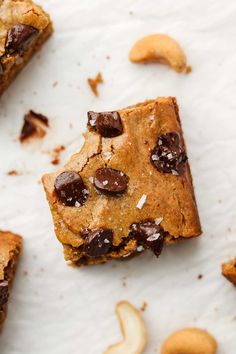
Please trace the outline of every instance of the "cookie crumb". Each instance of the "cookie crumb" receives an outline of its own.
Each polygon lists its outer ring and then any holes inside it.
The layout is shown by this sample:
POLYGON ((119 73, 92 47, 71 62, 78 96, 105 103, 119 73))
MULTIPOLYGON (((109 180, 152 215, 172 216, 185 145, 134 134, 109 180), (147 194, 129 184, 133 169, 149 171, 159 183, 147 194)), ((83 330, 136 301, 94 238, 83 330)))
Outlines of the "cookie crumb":
POLYGON ((58 81, 55 81, 52 85, 52 87, 56 87, 58 85, 58 81))
POLYGON ((56 147, 52 150, 52 158, 51 162, 53 165, 57 165, 60 164, 60 154, 65 150, 65 146, 64 145, 60 145, 56 147))
POLYGON ((32 110, 31 110, 26 114, 24 116, 24 120, 23 127, 22 127, 19 139, 21 143, 23 143, 34 137, 37 138, 42 138, 45 136, 46 132, 45 128, 49 128, 49 121, 47 117, 39 113, 37 113, 32 110))
POLYGON ((91 89, 94 94, 94 95, 98 97, 99 95, 98 89, 97 88, 98 84, 102 84, 104 82, 103 79, 102 74, 99 72, 95 78, 96 79, 88 78, 87 81, 91 89))
POLYGON ((203 278, 203 275, 201 274, 199 274, 198 277, 199 280, 203 278))
POLYGON ((107 55, 106 58, 108 60, 110 60, 111 56, 110 58, 110 55, 107 55))
POLYGON ((145 302, 143 302, 142 307, 141 305, 140 311, 145 312, 147 308, 148 304, 145 302))
POLYGON ((186 68, 185 74, 186 73, 187 74, 191 73, 193 69, 192 68, 189 64, 186 68))
POLYGON ((7 172, 7 175, 10 176, 17 176, 22 175, 22 172, 15 170, 11 170, 7 172))

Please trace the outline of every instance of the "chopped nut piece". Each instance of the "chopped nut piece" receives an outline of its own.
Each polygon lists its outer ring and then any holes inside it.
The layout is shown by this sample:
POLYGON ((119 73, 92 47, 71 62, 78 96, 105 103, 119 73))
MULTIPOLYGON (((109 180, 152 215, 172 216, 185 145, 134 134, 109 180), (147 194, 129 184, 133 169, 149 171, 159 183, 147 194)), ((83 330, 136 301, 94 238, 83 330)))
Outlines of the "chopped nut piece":
POLYGON ((147 333, 144 321, 139 311, 135 308, 127 301, 121 301, 116 306, 116 311, 117 315, 120 325, 123 336, 123 341, 114 345, 110 346, 103 354, 142 354, 146 346, 147 340, 147 333))
POLYGON ((217 343, 213 336, 210 335, 207 331, 197 328, 186 328, 181 330, 177 331, 169 336, 163 344, 161 351, 161 354, 215 354, 217 349, 217 343))
POLYGON ((177 72, 184 72, 189 73, 191 70, 187 63, 186 57, 182 49, 178 43, 172 38, 167 35, 161 34, 151 34, 153 35, 148 35, 142 38, 135 43, 130 52, 129 57, 132 62, 137 63, 155 61, 168 64, 177 72))

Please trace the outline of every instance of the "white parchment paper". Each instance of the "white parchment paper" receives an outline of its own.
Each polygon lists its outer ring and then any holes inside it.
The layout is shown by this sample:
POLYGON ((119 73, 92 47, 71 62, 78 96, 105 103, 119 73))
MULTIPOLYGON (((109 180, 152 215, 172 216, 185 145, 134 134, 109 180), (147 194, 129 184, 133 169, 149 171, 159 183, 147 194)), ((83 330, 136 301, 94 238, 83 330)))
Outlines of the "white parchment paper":
POLYGON ((236 291, 220 274, 221 263, 236 255, 236 27, 236 2, 232 0, 178 0, 121 0, 117 1, 101 0, 38 0, 52 16, 55 24, 55 33, 43 49, 31 62, 0 100, 0 228, 14 231, 24 236, 24 250, 12 291, 8 316, 3 333, 0 338, 0 354, 100 354, 109 345, 121 338, 114 308, 116 302, 125 299, 140 308, 145 300, 149 306, 143 314, 148 328, 149 340, 146 354, 159 352, 161 344, 168 335, 177 329, 188 326, 197 326, 208 329, 219 341, 219 354, 236 354, 236 291), (54 170, 48 152, 61 143, 66 146, 61 163, 65 162, 73 152, 78 151, 83 141, 82 134, 86 125, 86 111, 91 110, 109 110, 124 107, 151 97, 175 95, 178 100, 204 233, 201 238, 176 245, 165 250, 158 261, 150 252, 128 262, 113 262, 103 266, 75 269, 67 266, 63 260, 62 249, 54 235, 51 217, 40 180, 42 174, 54 170), (132 65, 128 59, 128 52, 135 40, 144 35, 157 32, 169 34, 178 40, 185 50, 193 70, 190 75, 180 75, 163 65, 132 65), (51 127, 46 137, 42 140, 23 146, 17 140, 21 127, 24 113, 31 108, 49 116, 51 127), (94 97, 86 82, 88 77, 93 77, 101 70, 105 82, 100 87, 100 98, 94 97), (22 172, 22 176, 8 176, 7 172, 14 169, 22 172), (199 274, 203 275, 202 280, 197 279, 199 274))

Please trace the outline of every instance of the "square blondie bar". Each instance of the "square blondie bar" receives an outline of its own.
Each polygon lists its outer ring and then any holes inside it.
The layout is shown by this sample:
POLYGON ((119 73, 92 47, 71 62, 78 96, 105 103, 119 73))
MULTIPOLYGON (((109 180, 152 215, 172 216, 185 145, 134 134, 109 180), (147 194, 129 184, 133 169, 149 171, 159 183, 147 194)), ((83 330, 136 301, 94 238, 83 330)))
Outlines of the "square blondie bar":
POLYGON ((49 16, 45 13, 41 7, 36 5, 30 0, 0 0, 0 96, 3 92, 26 64, 34 53, 38 50, 51 34, 53 30, 52 23, 49 16))
POLYGON ((7 306, 9 294, 9 288, 13 280, 13 279, 18 261, 22 246, 22 238, 18 235, 14 234, 10 232, 6 232, 0 231, 0 331, 6 316, 7 310, 7 306))
POLYGON ((64 168, 56 173, 47 174, 42 179, 55 224, 55 231, 59 241, 63 244, 65 259, 79 265, 102 263, 110 259, 116 259, 138 254, 146 249, 151 249, 157 257, 161 252, 163 245, 172 243, 179 239, 187 239, 201 235, 201 230, 184 140, 179 117, 178 107, 175 98, 159 98, 116 111, 96 113, 88 111, 88 131, 84 134, 85 142, 80 152, 74 155, 64 168))

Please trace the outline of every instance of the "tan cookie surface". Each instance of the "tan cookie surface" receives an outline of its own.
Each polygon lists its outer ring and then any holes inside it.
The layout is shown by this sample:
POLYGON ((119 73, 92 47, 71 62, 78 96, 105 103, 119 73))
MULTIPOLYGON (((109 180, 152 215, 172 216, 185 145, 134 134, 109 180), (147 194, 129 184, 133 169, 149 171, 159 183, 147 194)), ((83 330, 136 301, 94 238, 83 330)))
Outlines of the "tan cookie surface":
POLYGON ((22 240, 21 236, 8 232, 0 231, 0 330, 5 319, 7 312, 7 305, 9 293, 9 286, 12 283, 18 260, 22 247, 22 240))
MULTIPOLYGON (((113 230, 113 243, 116 247, 129 235, 130 225, 148 219, 162 219, 161 226, 170 236, 166 238, 166 244, 180 237, 185 238, 198 236, 201 231, 188 162, 183 175, 177 176, 170 173, 159 173, 150 161, 151 150, 155 147, 158 136, 173 131, 178 133, 184 147, 182 131, 179 119, 177 103, 174 98, 160 98, 155 100, 149 101, 118 111, 124 128, 123 134, 112 138, 105 138, 91 130, 85 133, 85 142, 80 152, 74 155, 64 168, 56 173, 45 175, 43 179, 44 186, 54 219, 56 233, 59 240, 71 251, 70 247, 77 248, 83 244, 85 240, 81 236, 81 230, 87 229, 108 228, 113 230), (62 172, 68 170, 78 172, 82 178, 89 193, 88 199, 82 207, 72 207, 63 205, 57 198, 54 192, 54 183, 57 176, 62 172), (95 174, 97 169, 105 166, 121 171, 127 175, 129 179, 127 191, 118 197, 101 194, 95 189, 91 179, 95 174), (144 200, 140 207, 140 200, 144 200)), ((72 252, 77 254, 79 259, 78 248, 72 252)))
POLYGON ((17 258, 20 253, 22 245, 22 240, 21 236, 8 232, 0 231, 0 280, 6 279, 5 278, 5 270, 8 265, 10 261, 12 261, 17 258))

